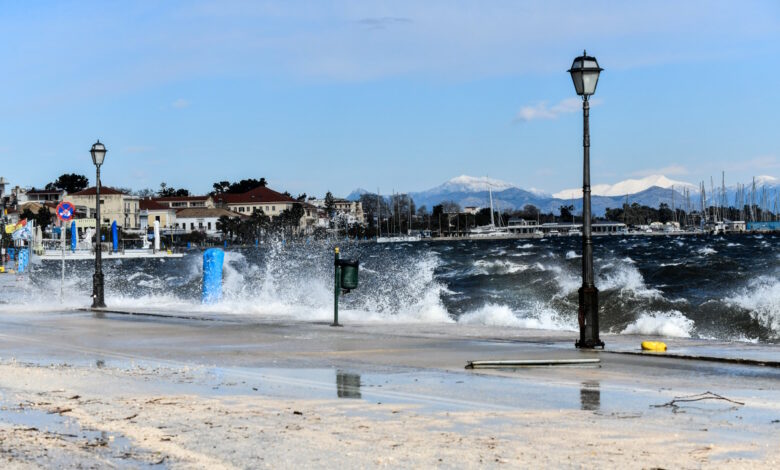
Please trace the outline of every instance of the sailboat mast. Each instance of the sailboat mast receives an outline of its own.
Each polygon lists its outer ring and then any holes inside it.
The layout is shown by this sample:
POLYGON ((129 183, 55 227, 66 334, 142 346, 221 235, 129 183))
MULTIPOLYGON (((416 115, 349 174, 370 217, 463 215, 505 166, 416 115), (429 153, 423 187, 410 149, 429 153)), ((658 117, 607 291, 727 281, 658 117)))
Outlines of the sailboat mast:
POLYGON ((380 189, 378 186, 377 191, 377 226, 378 232, 377 238, 381 237, 381 198, 380 189))
POLYGON ((492 187, 486 177, 486 182, 488 186, 489 190, 490 211, 491 227, 495 227, 495 223, 493 209, 492 187))

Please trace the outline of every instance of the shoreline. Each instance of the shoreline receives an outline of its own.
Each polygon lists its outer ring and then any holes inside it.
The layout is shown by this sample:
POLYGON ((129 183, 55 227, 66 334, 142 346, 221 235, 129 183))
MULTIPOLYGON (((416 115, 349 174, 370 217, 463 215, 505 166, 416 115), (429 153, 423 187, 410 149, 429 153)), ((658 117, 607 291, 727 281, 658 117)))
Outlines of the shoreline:
MULTIPOLYGON (((378 325, 362 324, 331 328, 323 324, 271 319, 253 324, 158 318, 72 312, 0 315, 0 363, 2 407, 0 421, 4 459, 14 467, 112 464, 118 466, 160 465, 172 468, 229 468, 267 466, 342 467, 391 466, 499 467, 504 465, 670 467, 707 466, 770 467, 780 460, 775 440, 780 424, 780 371, 774 368, 642 356, 576 351, 569 343, 570 335, 557 332, 423 324, 378 325), (467 360, 509 358, 574 358, 596 356, 602 359, 600 366, 466 371, 467 360), (679 396, 711 391, 746 405, 706 400, 676 409, 660 406, 679 396)), ((679 340, 674 348, 691 348, 697 341, 679 340)))

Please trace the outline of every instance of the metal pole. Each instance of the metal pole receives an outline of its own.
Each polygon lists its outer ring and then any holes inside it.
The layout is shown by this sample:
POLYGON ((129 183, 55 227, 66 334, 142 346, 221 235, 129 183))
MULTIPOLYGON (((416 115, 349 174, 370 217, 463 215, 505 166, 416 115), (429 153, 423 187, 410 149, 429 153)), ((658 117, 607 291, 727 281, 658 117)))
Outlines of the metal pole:
POLYGON ((104 300, 104 279, 102 271, 102 256, 100 212, 100 165, 96 165, 96 235, 95 258, 95 272, 93 278, 93 301, 92 308, 103 308, 106 306, 104 300))
POLYGON ((593 265, 593 254, 591 216, 590 158, 589 113, 589 102, 586 94, 583 100, 583 193, 582 277, 583 281, 582 286, 579 290, 579 312, 578 317, 580 329, 580 340, 574 344, 579 348, 587 348, 604 347, 604 343, 599 338, 598 315, 598 291, 594 284, 593 265))
POLYGON ((341 290, 340 273, 339 258, 340 260, 339 248, 335 246, 334 253, 334 271, 335 275, 334 280, 334 322, 329 326, 336 327, 342 326, 338 322, 338 307, 340 291, 341 290))
POLYGON ((64 290, 65 268, 65 253, 66 233, 65 222, 62 220, 60 224, 61 228, 61 248, 62 252, 61 275, 61 287, 60 298, 62 304, 64 301, 64 290))

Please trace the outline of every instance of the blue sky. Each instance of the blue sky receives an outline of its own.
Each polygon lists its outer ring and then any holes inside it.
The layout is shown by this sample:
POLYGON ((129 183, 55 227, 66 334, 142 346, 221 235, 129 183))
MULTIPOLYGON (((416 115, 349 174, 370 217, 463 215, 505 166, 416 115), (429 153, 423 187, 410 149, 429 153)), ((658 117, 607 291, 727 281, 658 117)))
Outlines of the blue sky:
POLYGON ((567 69, 584 47, 604 66, 591 114, 593 182, 602 184, 655 173, 694 183, 725 170, 728 184, 757 175, 780 176, 780 1, 483 1, 479 2, 435 1, 94 1, 23 2, 0 0, 0 173, 14 185, 42 185, 67 171, 95 175, 87 149, 98 137, 110 148, 103 170, 103 184, 135 188, 158 188, 160 181, 197 192, 209 191, 213 181, 265 176, 275 189, 321 195, 328 189, 342 196, 358 186, 383 192, 424 190, 460 174, 485 175, 552 192, 581 184, 581 114, 567 69))

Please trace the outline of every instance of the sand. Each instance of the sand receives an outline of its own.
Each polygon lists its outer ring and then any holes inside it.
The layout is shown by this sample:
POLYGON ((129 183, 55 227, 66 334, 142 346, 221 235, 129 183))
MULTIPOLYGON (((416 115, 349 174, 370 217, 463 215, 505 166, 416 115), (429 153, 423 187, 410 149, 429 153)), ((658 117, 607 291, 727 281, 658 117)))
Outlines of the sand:
MULTIPOLYGON (((438 365, 441 357, 422 358, 420 352, 462 350, 465 357, 506 350, 507 344, 475 340, 471 329, 467 340, 406 334, 390 338, 384 331, 356 345, 343 341, 338 355, 323 354, 334 347, 327 334, 371 336, 370 327, 318 335, 319 325, 288 325, 275 331, 262 324, 263 339, 245 328, 258 344, 276 337, 292 352, 280 352, 278 348, 251 350, 238 329, 208 329, 186 321, 164 325, 153 322, 125 323, 118 319, 43 316, 23 327, 7 322, 0 338, 0 461, 3 468, 74 467, 78 468, 137 467, 184 468, 367 468, 374 467, 455 468, 532 467, 597 468, 776 468, 779 463, 780 410, 776 372, 747 366, 725 371, 702 365, 692 377, 688 363, 652 364, 658 374, 667 369, 670 379, 665 387, 655 382, 657 374, 631 375, 641 357, 606 361, 600 368, 537 369, 526 371, 466 371, 458 358, 449 370, 438 365), (677 395, 713 388, 746 405, 714 400, 696 402, 677 407, 657 407, 677 395), (128 352, 116 340, 114 348, 84 344, 91 334, 104 335, 106 326, 121 328, 122 342, 144 346, 142 352, 128 352), (80 339, 60 335, 54 324, 85 333, 80 339), (214 350, 198 340, 201 336, 218 337, 222 347, 214 350), (18 346, 49 335, 51 339, 31 350, 18 346), (395 366, 386 364, 394 357, 399 358, 395 366)), ((535 345, 524 353, 568 352, 558 344, 535 345)))

